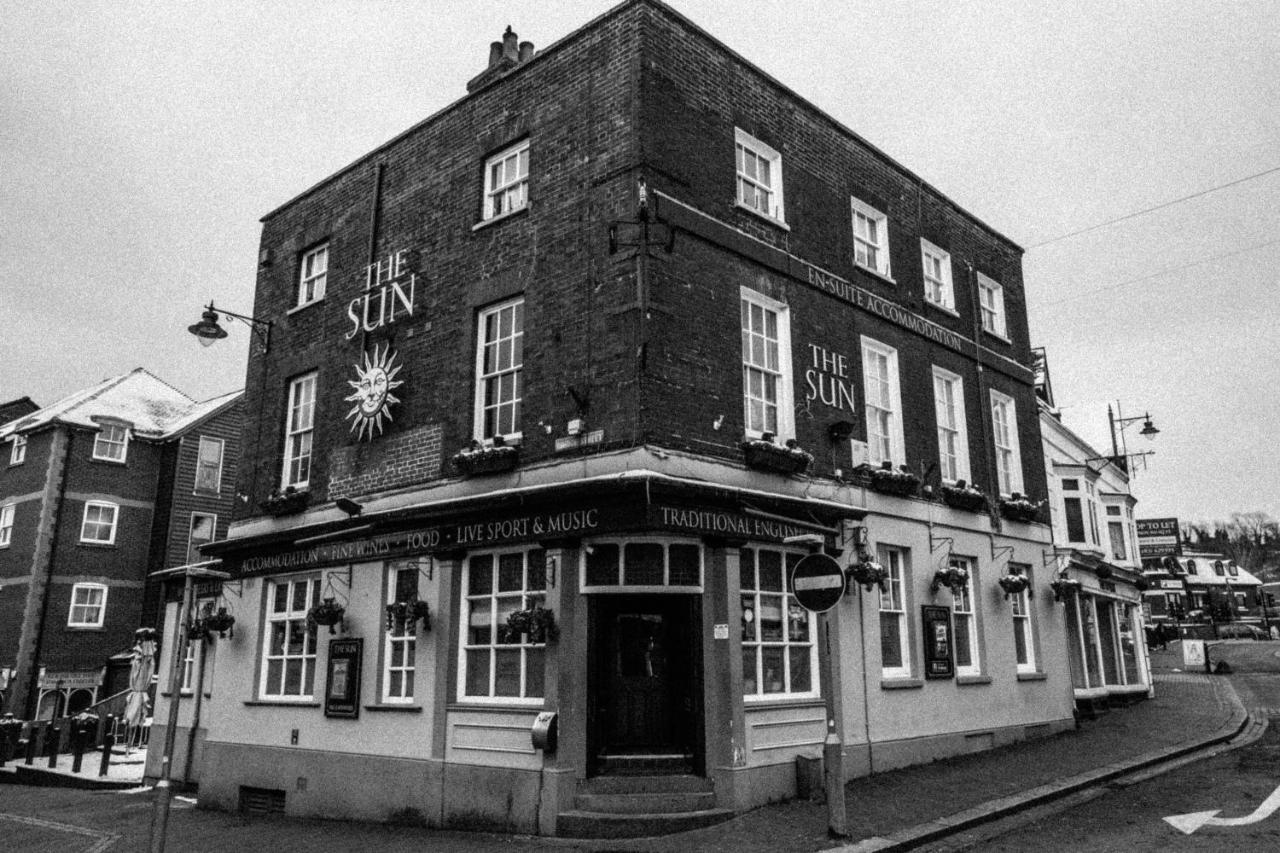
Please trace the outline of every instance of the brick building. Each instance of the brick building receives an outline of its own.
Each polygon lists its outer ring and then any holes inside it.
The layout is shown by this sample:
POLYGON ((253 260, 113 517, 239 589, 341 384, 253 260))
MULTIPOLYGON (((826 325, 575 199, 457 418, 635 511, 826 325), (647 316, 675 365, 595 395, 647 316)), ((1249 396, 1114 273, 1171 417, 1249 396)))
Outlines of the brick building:
POLYGON ((110 680, 108 658, 130 647, 138 626, 157 626, 162 613, 158 588, 147 582, 149 572, 188 561, 188 551, 225 534, 230 518, 242 409, 239 391, 198 404, 143 369, 134 369, 43 408, 32 408, 0 427, 0 613, 0 707, 20 717, 45 719, 76 712, 126 687, 110 680))
POLYGON ((498 827, 551 834, 626 833, 625 798, 662 789, 671 827, 730 813, 796 793, 796 757, 821 754, 829 700, 849 777, 1052 732, 1073 724, 1063 614, 1048 595, 1003 594, 1000 579, 1040 583, 1049 533, 1043 518, 1018 513, 1019 498, 1046 494, 1018 248, 923 180, 658 1, 629 0, 540 52, 508 31, 464 97, 264 217, 254 314, 273 323, 270 350, 251 354, 246 379, 246 449, 237 488, 246 495, 227 540, 206 549, 234 576, 223 591, 238 613, 236 638, 218 642, 203 715, 184 714, 178 743, 199 745, 201 803, 218 807, 271 803, 291 813, 380 818, 412 812, 433 825, 498 827), (813 548, 859 577, 828 614, 833 671, 822 673, 817 619, 788 593, 788 571, 813 548), (344 612, 332 632, 315 624, 335 607, 344 612))

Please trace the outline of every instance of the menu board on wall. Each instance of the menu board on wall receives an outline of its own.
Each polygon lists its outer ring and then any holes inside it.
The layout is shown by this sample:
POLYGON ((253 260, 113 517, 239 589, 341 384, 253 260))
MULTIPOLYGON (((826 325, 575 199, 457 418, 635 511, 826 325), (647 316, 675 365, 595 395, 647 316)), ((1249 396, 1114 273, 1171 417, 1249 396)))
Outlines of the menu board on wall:
POLYGON ((324 712, 327 717, 357 718, 359 711, 362 652, 363 638, 330 640, 324 706, 324 712))
POLYGON ((925 604, 922 608, 923 643, 926 678, 950 678, 954 676, 954 669, 952 627, 949 608, 925 604))

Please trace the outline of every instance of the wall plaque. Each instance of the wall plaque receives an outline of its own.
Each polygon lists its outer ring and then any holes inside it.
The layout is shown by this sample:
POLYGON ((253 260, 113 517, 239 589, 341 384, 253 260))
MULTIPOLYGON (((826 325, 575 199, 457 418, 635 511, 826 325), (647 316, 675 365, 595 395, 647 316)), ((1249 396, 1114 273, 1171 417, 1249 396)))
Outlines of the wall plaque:
POLYGON ((357 718, 359 713, 361 669, 363 638, 330 640, 324 706, 324 712, 326 717, 357 718))

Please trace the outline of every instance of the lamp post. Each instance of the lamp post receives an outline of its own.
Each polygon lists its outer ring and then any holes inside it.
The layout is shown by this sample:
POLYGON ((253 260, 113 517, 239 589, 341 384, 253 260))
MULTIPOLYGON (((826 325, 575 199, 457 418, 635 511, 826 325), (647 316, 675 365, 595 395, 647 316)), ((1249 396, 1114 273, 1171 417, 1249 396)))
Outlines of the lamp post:
POLYGON ((273 322, 221 309, 216 309, 212 301, 206 307, 199 322, 188 326, 188 331, 196 337, 202 346, 208 347, 218 340, 225 338, 229 335, 219 324, 219 312, 224 316, 239 320, 249 326, 251 330, 259 339, 264 353, 269 350, 273 322))
POLYGON ((155 787, 149 849, 153 853, 163 853, 165 849, 168 818, 172 795, 170 780, 171 759, 176 739, 183 662, 188 641, 186 626, 192 612, 195 592, 193 580, 197 578, 225 580, 232 576, 227 572, 212 568, 220 564, 221 560, 209 560, 154 572, 151 577, 164 579, 184 577, 183 594, 175 626, 173 650, 171 657, 168 688, 170 701, 160 770, 155 787))
MULTIPOLYGON (((1129 425, 1138 421, 1143 421, 1144 425, 1139 434, 1151 441, 1161 431, 1153 425, 1149 412, 1139 416, 1123 418, 1120 414, 1120 404, 1117 400, 1115 412, 1108 403, 1108 415, 1114 458, 1123 458, 1127 461, 1130 456, 1124 436, 1124 431, 1129 425), (1117 441, 1117 425, 1119 429, 1119 445, 1117 441), (1121 451, 1122 446, 1124 451, 1123 457, 1121 451)), ((1149 452, 1131 454, 1137 456, 1146 456, 1149 452)))

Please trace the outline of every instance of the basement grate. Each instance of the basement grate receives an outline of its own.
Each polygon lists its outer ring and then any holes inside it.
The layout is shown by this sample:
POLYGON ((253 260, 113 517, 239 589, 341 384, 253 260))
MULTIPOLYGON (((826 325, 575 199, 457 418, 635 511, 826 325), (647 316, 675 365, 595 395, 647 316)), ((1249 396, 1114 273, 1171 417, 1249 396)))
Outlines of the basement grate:
POLYGON ((285 791, 269 789, 241 786, 239 800, 240 813, 254 815, 281 814, 285 813, 285 791))

